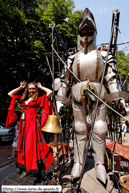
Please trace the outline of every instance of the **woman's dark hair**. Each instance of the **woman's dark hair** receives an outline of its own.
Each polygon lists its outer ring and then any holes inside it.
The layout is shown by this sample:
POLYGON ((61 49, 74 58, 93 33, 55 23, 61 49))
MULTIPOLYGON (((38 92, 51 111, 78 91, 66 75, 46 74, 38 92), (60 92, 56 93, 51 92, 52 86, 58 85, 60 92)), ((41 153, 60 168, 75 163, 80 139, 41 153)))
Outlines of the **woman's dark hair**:
POLYGON ((29 94, 29 90, 28 92, 29 85, 34 85, 36 88, 36 92, 33 96, 32 98, 34 102, 35 101, 36 101, 39 95, 39 90, 37 84, 34 82, 30 82, 32 83, 28 83, 26 88, 22 96, 21 101, 28 99, 30 97, 29 94))

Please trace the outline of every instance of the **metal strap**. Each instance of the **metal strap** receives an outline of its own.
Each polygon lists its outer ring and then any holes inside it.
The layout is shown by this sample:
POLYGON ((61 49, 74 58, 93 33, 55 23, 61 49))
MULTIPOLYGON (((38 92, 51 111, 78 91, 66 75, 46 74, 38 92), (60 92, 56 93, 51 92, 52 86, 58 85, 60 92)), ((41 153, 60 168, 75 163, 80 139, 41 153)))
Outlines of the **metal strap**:
POLYGON ((78 77, 80 80, 80 53, 78 53, 77 56, 77 71, 78 77))

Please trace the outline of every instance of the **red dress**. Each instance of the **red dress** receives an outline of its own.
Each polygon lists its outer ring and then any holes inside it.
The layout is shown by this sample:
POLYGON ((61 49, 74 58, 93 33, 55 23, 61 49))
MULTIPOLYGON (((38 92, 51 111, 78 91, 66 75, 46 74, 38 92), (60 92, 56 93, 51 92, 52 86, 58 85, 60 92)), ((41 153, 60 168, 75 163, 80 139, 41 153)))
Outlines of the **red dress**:
MULTIPOLYGON (((20 117, 19 129, 18 150, 18 158, 16 162, 16 167, 20 168, 25 169, 27 173, 38 173, 40 167, 40 171, 43 175, 44 171, 46 172, 50 172, 57 166, 53 156, 47 144, 41 131, 42 126, 44 125, 46 121, 49 114, 53 114, 53 109, 51 103, 45 94, 44 96, 38 97, 37 101, 31 101, 26 105, 24 101, 22 103, 22 107, 21 114, 23 114, 23 111, 25 116, 23 120, 20 117), (42 113, 41 122, 37 112, 38 107, 42 109, 42 113)), ((6 122, 6 128, 12 122, 16 120, 17 116, 16 117, 15 106, 15 101, 21 101, 21 95, 14 95, 11 102, 6 122)))

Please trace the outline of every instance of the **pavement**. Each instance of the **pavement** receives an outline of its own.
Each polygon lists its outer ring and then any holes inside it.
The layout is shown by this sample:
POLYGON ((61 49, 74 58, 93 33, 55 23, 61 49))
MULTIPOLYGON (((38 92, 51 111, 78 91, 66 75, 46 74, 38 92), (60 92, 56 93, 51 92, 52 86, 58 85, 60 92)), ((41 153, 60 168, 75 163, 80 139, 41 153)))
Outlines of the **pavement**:
POLYGON ((8 142, 3 142, 0 146, 0 168, 1 168, 13 162, 18 158, 16 158, 17 156, 17 152, 15 152, 15 158, 10 160, 7 159, 10 157, 11 157, 12 151, 12 141, 8 142))
MULTIPOLYGON (((119 191, 118 186, 116 182, 114 173, 110 171, 107 172, 107 183, 108 184, 104 185, 96 179, 95 169, 94 166, 94 162, 93 158, 87 157, 86 165, 85 166, 85 170, 81 184, 81 188, 82 188, 88 193, 119 193, 119 191)), ((64 186, 62 193, 66 193, 71 187, 70 183, 71 181, 71 168, 72 168, 71 164, 67 163, 69 164, 65 173, 63 174, 62 178, 63 188, 64 186)), ((1 168, 6 165, 8 165, 16 160, 16 157, 14 160, 10 160, 6 159, 11 155, 8 155, 7 154, 3 155, 4 153, 2 155, 3 157, 4 155, 4 160, 7 160, 3 162, 5 163, 1 163, 0 161, 0 168, 1 168)), ((126 134, 127 139, 127 143, 129 140, 129 133, 126 134)), ((4 152, 4 150, 1 146, 0 148, 0 154, 2 150, 4 152)), ((106 142, 108 142, 111 140, 107 138, 106 142)), ((10 147, 10 154, 11 152, 11 145, 10 147)), ((1 162, 1 158, 0 156, 0 160, 1 162)))

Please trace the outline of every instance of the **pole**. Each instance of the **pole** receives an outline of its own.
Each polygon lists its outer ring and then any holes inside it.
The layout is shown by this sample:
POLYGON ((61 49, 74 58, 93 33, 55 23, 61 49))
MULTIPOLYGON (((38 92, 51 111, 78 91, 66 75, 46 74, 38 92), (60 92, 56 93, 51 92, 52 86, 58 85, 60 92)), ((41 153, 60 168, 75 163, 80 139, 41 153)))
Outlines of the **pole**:
MULTIPOLYGON (((52 73, 53 87, 53 95, 54 109, 54 113, 57 114, 56 102, 55 97, 55 90, 54 75, 54 58, 53 49, 52 50, 52 73)), ((59 167, 59 159, 58 144, 58 140, 57 133, 54 133, 54 139, 55 147, 55 151, 57 158, 57 164, 59 167)), ((56 23, 51 23, 53 24, 49 24, 49 28, 52 28, 52 47, 53 47, 54 37, 54 29, 56 25, 54 24, 56 23)))
POLYGON ((118 26, 117 27, 117 28, 125 44, 128 50, 129 50, 129 48, 125 40, 124 39, 118 26))
POLYGON ((122 86, 122 89, 125 84, 128 78, 129 74, 129 71, 124 82, 122 86))
MULTIPOLYGON (((53 49, 52 50, 52 71, 53 77, 52 75, 53 85, 53 95, 54 109, 54 113, 57 114, 57 111, 55 97, 55 89, 54 76, 54 58, 53 49)), ((51 23, 53 24, 49 24, 49 28, 52 28, 52 47, 53 47, 54 37, 54 29, 56 25, 54 24, 56 23, 51 23)))

